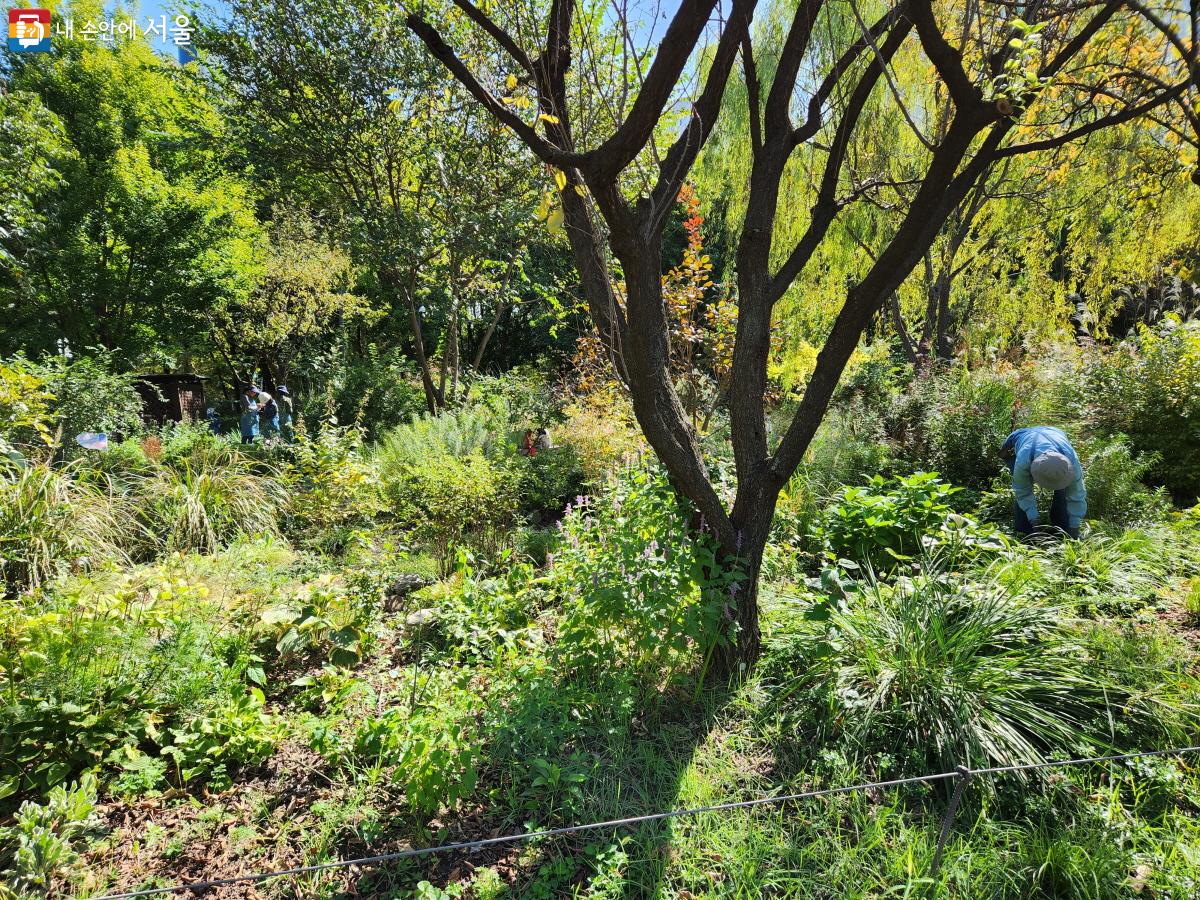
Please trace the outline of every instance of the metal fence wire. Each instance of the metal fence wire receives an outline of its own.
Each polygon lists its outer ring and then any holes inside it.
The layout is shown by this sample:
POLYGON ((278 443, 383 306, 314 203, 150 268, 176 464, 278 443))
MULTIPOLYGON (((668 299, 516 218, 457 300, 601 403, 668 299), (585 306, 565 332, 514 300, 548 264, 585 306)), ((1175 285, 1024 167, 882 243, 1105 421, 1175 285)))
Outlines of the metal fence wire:
POLYGON ((821 798, 859 791, 890 788, 919 783, 927 784, 954 779, 955 785, 941 822, 936 849, 926 877, 936 878, 966 789, 974 778, 1017 772, 1154 757, 1183 755, 1200 751, 1198 745, 1177 748, 975 769, 959 766, 952 771, 783 795, 666 811, 531 832, 527 832, 420 848, 414 848, 371 856, 313 864, 285 869, 99 896, 92 900, 118 900, 184 892, 201 893, 213 888, 242 883, 253 883, 281 877, 310 874, 334 869, 373 865, 435 854, 466 851, 472 853, 489 846, 519 843, 599 830, 621 828, 661 820, 821 798))

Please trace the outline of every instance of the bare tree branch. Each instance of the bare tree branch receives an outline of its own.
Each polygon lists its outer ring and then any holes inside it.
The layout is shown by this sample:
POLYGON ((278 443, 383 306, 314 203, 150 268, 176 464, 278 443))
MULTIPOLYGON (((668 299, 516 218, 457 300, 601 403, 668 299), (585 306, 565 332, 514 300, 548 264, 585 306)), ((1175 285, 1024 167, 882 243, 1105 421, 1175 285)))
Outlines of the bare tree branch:
POLYGON ((1177 99, 1187 90, 1189 83, 1184 81, 1140 104, 1128 107, 1120 112, 1102 117, 1054 137, 1007 146, 994 151, 993 158, 998 159, 1058 147, 1098 131, 1133 120, 1173 100, 1177 99))
POLYGON ((982 106, 982 95, 973 83, 964 68, 961 54, 949 44, 936 22, 931 0, 913 0, 909 5, 909 12, 915 24, 923 49, 945 83, 956 108, 963 112, 978 111, 982 106))
POLYGON ((539 158, 548 163, 562 168, 577 167, 582 160, 579 154, 565 152, 555 147, 543 138, 528 124, 483 86, 436 30, 417 14, 413 13, 406 16, 406 24, 415 35, 422 40, 431 54, 445 66, 463 85, 494 117, 514 131, 539 158))
POLYGON ((694 105, 688 124, 672 146, 660 166, 659 178, 651 197, 651 227, 657 228, 668 213, 688 172, 715 125, 727 83, 741 44, 749 40, 749 28, 757 0, 735 0, 729 20, 719 40, 702 93, 694 105))
POLYGON ((525 52, 510 35, 501 28, 481 9, 469 0, 453 0, 454 4, 496 41, 529 75, 533 75, 533 65, 525 52))
POLYGON ((823 0, 802 0, 798 5, 782 49, 766 102, 764 120, 764 130, 769 134, 791 129, 789 109, 800 66, 805 56, 823 0))
POLYGON ((631 162, 649 141, 683 69, 700 37, 716 4, 716 0, 682 0, 661 42, 650 69, 626 119, 610 137, 594 150, 589 152, 580 167, 591 181, 611 181, 631 162))

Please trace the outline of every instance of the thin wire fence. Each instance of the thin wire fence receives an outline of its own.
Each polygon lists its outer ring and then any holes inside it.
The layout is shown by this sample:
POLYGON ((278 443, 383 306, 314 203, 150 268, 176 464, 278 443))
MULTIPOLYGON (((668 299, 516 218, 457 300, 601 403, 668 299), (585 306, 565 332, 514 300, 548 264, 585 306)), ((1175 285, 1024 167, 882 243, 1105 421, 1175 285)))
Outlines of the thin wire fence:
POLYGON ((340 860, 272 871, 99 896, 92 900, 118 900, 184 892, 203 892, 213 888, 242 883, 254 883, 276 878, 308 874, 342 868, 372 865, 435 854, 465 851, 473 853, 486 847, 503 844, 513 844, 598 830, 631 826, 674 818, 822 798, 859 791, 891 788, 921 783, 926 784, 956 779, 955 788, 942 820, 935 854, 927 877, 936 877, 965 788, 973 778, 1016 772, 1153 757, 1181 755, 1200 751, 1199 745, 1163 750, 1147 751, 1017 765, 971 769, 961 765, 952 771, 740 801, 667 811, 531 832, 527 832, 400 851, 346 860, 340 860))

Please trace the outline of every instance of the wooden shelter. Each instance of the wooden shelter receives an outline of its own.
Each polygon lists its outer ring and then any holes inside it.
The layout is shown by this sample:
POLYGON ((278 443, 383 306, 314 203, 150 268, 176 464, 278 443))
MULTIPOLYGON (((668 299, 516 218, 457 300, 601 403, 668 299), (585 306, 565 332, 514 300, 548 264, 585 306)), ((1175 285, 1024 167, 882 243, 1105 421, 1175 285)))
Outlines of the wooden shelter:
POLYGON ((198 422, 204 420, 206 408, 204 385, 206 377, 193 374, 147 374, 139 376, 135 386, 143 401, 143 417, 146 422, 160 425, 169 422, 198 422))

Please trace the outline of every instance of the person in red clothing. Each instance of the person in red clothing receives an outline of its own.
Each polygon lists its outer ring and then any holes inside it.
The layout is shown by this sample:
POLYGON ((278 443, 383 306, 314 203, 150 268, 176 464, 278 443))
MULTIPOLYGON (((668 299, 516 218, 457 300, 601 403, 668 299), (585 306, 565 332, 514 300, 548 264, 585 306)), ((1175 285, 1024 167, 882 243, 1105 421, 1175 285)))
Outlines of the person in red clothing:
POLYGON ((535 457, 537 453, 536 439, 532 429, 526 429, 522 439, 520 451, 521 455, 529 457, 535 457))

